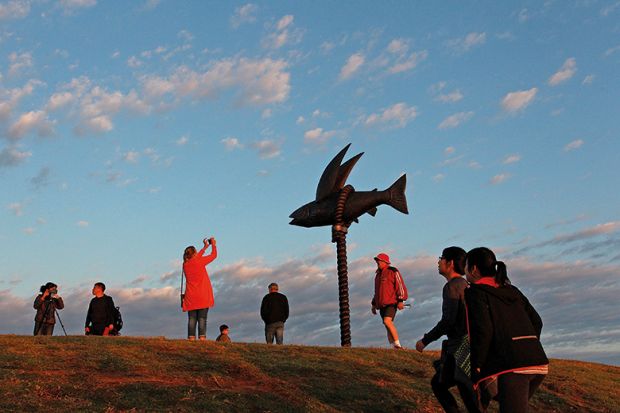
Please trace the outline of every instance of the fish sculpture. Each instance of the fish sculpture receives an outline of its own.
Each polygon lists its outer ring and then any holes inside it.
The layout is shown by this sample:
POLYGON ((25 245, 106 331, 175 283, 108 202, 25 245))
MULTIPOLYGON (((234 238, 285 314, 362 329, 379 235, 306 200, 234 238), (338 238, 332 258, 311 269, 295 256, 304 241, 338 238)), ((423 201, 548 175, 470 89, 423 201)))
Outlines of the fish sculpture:
MULTIPOLYGON (((336 208, 339 195, 344 186, 351 171, 363 153, 358 154, 342 164, 345 155, 351 144, 349 144, 335 156, 323 172, 318 185, 315 200, 299 208, 290 215, 291 220, 290 224, 303 227, 312 227, 332 225, 336 224, 336 208)), ((408 214, 407 200, 405 195, 406 183, 406 175, 402 175, 390 188, 382 191, 375 189, 371 191, 355 191, 351 192, 346 202, 343 218, 346 223, 359 222, 357 218, 366 213, 375 216, 378 206, 386 204, 403 213, 408 214)))

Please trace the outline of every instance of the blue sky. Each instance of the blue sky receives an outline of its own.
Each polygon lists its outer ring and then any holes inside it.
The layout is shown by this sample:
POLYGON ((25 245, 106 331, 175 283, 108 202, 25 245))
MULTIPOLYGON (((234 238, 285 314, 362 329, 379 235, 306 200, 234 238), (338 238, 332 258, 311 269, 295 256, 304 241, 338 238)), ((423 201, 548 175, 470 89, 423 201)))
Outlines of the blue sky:
POLYGON ((368 314, 374 254, 385 249, 401 269, 417 303, 397 321, 410 346, 439 318, 441 279, 436 273, 436 257, 449 245, 492 247, 507 264, 513 282, 531 296, 545 320, 543 339, 551 355, 619 363, 620 224, 618 182, 620 54, 620 1, 460 2, 261 3, 144 1, 136 2, 0 0, 0 249, 1 333, 27 333, 31 327, 30 302, 39 285, 52 279, 74 303, 64 311, 77 334, 92 283, 103 279, 124 309, 128 334, 183 336, 184 315, 177 309, 180 258, 183 248, 208 236, 217 236, 221 255, 209 268, 217 291, 210 323, 227 322, 237 340, 260 341, 261 327, 255 312, 268 283, 277 280, 294 305, 289 334, 290 342, 332 345, 338 344, 335 257, 329 228, 305 229, 288 225, 288 214, 312 199, 323 167, 349 141, 351 154, 366 152, 348 179, 358 190, 387 189, 403 172, 408 174, 409 216, 382 205, 376 217, 364 216, 348 237, 352 267, 353 345, 384 345, 380 322, 368 314), (155 318, 147 309, 162 309, 155 318))

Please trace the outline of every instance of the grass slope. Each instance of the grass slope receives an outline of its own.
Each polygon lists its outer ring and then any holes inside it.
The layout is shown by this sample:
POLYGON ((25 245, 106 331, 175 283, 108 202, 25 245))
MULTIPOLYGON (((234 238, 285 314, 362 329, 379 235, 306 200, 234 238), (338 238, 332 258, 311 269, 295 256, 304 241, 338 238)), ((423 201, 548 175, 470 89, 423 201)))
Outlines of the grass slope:
MULTIPOLYGON (((192 342, 149 338, 0 336, 0 411, 109 412, 124 411, 279 412, 434 412, 441 411, 432 394, 429 383, 432 373, 431 362, 438 354, 364 348, 342 349, 338 348, 249 344, 224 345, 212 342, 192 342)), ((532 401, 533 411, 556 412, 620 412, 620 368, 598 364, 559 360, 552 360, 550 374, 532 401)))

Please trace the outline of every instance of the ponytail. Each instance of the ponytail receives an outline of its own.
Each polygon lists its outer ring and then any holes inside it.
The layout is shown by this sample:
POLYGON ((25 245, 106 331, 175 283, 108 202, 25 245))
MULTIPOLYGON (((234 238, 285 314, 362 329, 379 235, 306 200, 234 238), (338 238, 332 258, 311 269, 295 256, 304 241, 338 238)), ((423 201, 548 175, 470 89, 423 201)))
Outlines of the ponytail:
POLYGON ((507 275, 507 268, 504 262, 502 261, 496 261, 496 272, 495 279, 496 283, 500 286, 510 285, 511 284, 509 279, 507 275))
POLYGON ((497 261, 495 254, 489 249, 484 247, 480 247, 470 250, 467 254, 467 267, 469 271, 475 265, 478 269, 482 277, 493 277, 496 283, 500 286, 510 285, 510 281, 507 275, 507 267, 503 261, 497 261))

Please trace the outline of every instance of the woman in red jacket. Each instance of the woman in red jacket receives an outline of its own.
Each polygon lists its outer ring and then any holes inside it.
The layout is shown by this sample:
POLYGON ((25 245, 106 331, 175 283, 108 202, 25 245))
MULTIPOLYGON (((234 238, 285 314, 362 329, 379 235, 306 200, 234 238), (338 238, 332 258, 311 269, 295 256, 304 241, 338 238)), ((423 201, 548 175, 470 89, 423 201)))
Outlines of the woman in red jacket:
POLYGON ((186 280, 186 287, 182 302, 182 308, 184 312, 188 312, 188 340, 196 340, 196 326, 198 323, 198 332, 200 340, 206 340, 206 334, 207 316, 209 308, 214 306, 214 300, 212 286, 206 268, 207 265, 217 258, 217 253, 216 240, 213 238, 203 240, 204 247, 197 252, 195 246, 190 246, 185 249, 183 257, 183 269, 186 280), (204 254, 209 245, 211 245, 211 253, 205 257, 204 254))

